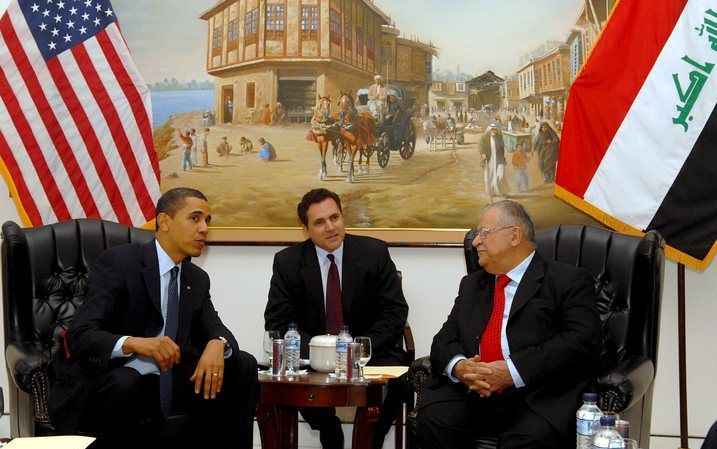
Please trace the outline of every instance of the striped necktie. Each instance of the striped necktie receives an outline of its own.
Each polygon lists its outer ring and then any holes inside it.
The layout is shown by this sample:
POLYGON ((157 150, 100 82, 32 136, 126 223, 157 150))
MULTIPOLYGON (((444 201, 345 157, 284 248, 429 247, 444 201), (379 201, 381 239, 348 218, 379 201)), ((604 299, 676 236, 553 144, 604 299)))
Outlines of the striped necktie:
MULTIPOLYGON (((168 287, 167 310, 165 324, 165 336, 167 336, 176 342, 179 313, 179 300, 177 280, 179 268, 176 266, 172 268, 168 287)), ((172 399, 172 370, 171 368, 164 372, 160 372, 160 402, 161 410, 165 418, 169 416, 172 399)))

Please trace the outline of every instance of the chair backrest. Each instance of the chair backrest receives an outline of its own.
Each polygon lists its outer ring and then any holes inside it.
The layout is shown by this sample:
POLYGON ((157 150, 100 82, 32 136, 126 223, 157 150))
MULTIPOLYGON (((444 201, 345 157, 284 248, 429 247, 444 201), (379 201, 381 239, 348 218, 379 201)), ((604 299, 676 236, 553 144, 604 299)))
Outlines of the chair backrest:
MULTIPOLYGON (((584 225, 560 225, 536 231, 537 252, 545 259, 562 262, 585 268, 594 278, 604 337, 602 361, 605 366, 613 366, 622 361, 629 355, 640 355, 652 360, 656 370, 657 364, 660 307, 662 292, 662 281, 664 270, 664 241, 657 231, 651 231, 641 237, 619 233, 596 227, 584 225)), ((477 251, 471 246, 476 234, 475 227, 467 233, 463 242, 468 274, 481 269, 478 263, 477 251)))
POLYGON ((76 310, 84 300, 87 289, 88 274, 100 253, 112 246, 134 242, 147 242, 154 238, 154 232, 102 220, 90 219, 77 219, 50 225, 25 229, 10 220, 2 225, 2 269, 5 345, 15 341, 33 342, 36 348, 55 361, 65 355, 61 336, 70 324, 76 310))

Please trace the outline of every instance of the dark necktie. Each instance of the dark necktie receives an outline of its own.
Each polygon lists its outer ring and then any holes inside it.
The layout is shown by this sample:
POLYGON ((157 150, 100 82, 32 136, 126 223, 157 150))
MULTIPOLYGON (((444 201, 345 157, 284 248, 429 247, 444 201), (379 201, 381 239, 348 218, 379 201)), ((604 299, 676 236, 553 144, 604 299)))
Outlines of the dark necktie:
POLYGON ((511 279, 506 275, 499 275, 497 278, 494 293, 494 299, 492 311, 487 325, 481 336, 480 345, 480 353, 481 361, 487 363, 499 360, 504 360, 501 347, 501 330, 505 304, 505 288, 511 279))
POLYGON ((333 254, 328 254, 327 257, 331 263, 327 277, 326 294, 326 330, 327 334, 338 335, 340 329, 343 325, 342 296, 338 268, 335 262, 335 258, 333 254))
MULTIPOLYGON (((167 336, 176 342, 179 313, 179 298, 177 284, 177 280, 179 268, 175 266, 171 271, 171 274, 168 287, 167 310, 165 324, 165 336, 167 336)), ((160 402, 161 410, 165 418, 168 417, 171 408, 172 396, 172 370, 171 368, 165 372, 160 372, 160 402)))

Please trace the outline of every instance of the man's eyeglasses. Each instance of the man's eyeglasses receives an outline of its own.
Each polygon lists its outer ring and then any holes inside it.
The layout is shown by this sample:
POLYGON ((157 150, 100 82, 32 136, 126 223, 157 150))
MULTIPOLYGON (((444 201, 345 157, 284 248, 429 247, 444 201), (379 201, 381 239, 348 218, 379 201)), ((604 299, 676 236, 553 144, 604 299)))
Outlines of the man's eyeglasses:
POLYGON ((482 240, 486 239, 489 234, 496 231, 508 229, 515 227, 516 226, 504 226, 506 227, 497 228, 493 228, 483 227, 477 230, 477 234, 476 235, 482 240))

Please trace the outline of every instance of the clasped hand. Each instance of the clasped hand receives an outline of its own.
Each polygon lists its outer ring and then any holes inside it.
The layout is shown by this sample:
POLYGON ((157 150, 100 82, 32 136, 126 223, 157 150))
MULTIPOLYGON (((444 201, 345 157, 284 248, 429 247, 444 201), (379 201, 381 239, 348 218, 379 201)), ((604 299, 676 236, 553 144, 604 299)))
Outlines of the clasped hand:
POLYGON ((472 390, 477 393, 482 397, 488 397, 493 393, 499 390, 502 390, 513 385, 513 381, 506 362, 502 360, 486 363, 481 361, 480 356, 477 355, 472 358, 459 361, 454 367, 453 375, 472 390))
MULTIPOLYGON (((205 399, 214 399, 221 389, 224 371, 224 343, 217 338, 208 342, 193 374, 189 380, 195 384, 195 393, 199 395, 202 390, 205 399)), ((130 337, 126 339, 121 350, 126 354, 133 353, 150 357, 157 362, 161 371, 165 372, 180 361, 181 351, 177 344, 170 338, 166 336, 145 338, 139 337, 130 337)))

